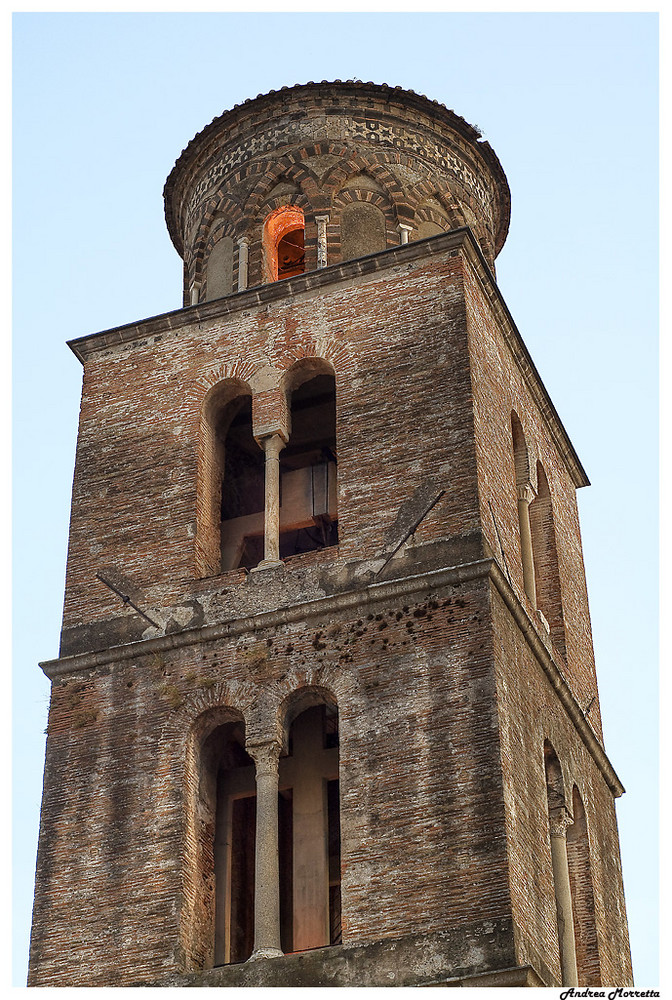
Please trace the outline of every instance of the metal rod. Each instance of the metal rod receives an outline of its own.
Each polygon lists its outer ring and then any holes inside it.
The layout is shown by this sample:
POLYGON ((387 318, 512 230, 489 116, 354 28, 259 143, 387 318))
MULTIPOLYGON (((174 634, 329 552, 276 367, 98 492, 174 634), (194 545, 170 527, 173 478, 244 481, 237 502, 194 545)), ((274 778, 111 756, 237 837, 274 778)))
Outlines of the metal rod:
POLYGON ((441 490, 428 505, 399 539, 387 554, 384 562, 374 574, 375 577, 380 574, 404 542, 416 531, 420 524, 441 498, 444 494, 446 490, 441 490))
POLYGON ((125 604, 129 604, 138 614, 156 628, 161 629, 161 626, 156 623, 147 615, 135 605, 128 595, 124 595, 121 591, 110 582, 97 573, 95 576, 111 590, 120 597, 125 604))

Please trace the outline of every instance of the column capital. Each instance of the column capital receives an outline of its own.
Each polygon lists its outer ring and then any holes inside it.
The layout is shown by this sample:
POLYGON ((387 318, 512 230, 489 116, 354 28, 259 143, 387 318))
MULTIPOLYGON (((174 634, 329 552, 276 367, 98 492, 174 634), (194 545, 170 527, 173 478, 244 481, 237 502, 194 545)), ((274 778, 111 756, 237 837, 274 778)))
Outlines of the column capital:
POLYGON ((410 224, 398 223, 396 227, 397 232, 400 234, 400 244, 404 245, 408 243, 410 234, 414 228, 410 224))
POLYGON ((238 237, 237 238, 237 242, 239 246, 243 244, 248 245, 249 245, 250 239, 248 235, 242 235, 238 237))
POLYGON ((253 760, 255 764, 257 778, 261 775, 277 775, 278 771, 278 763, 282 751, 282 747, 280 743, 275 741, 268 741, 268 742, 256 744, 246 744, 246 750, 253 760))
POLYGON ((280 428, 256 438, 257 442, 267 455, 273 457, 274 451, 277 456, 287 443, 288 439, 280 428))
POLYGON ((319 223, 325 224, 329 222, 330 217, 329 213, 323 213, 314 216, 316 223, 321 224, 319 223))
POLYGON ((530 482, 517 486, 517 495, 519 501, 525 501, 528 505, 536 498, 536 492, 530 482))
POLYGON ((567 827, 573 824, 573 818, 564 805, 556 808, 549 810, 549 819, 550 833, 551 837, 556 837, 566 839, 566 835, 567 827))

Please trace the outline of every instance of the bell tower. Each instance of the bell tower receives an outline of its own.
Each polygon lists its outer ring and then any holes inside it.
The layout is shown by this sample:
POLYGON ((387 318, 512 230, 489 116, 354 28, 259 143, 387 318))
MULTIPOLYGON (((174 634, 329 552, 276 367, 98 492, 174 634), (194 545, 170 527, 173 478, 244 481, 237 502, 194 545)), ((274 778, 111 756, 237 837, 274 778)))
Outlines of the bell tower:
POLYGON ((536 986, 622 984, 632 981, 614 801, 624 790, 604 750, 576 498, 588 479, 497 287, 494 262, 509 229, 510 192, 498 158, 476 130, 446 107, 400 88, 340 81, 282 89, 243 103, 214 120, 187 145, 168 178, 164 192, 168 231, 184 263, 183 308, 69 342, 84 369, 60 656, 41 665, 52 683, 29 976, 35 986, 536 986))

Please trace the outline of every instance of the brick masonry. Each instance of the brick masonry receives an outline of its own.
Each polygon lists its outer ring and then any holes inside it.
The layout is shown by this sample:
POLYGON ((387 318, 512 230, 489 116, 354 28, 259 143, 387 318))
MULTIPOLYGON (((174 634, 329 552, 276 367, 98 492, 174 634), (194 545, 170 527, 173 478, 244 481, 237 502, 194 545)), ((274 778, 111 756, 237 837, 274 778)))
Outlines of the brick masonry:
MULTIPOLYGON (((590 868, 593 902, 581 895, 582 920, 594 926, 590 984, 632 982, 613 797, 623 791, 603 749, 575 492, 588 481, 510 317, 478 240, 465 228, 440 235, 109 331, 71 343, 84 368, 60 659, 43 665, 52 683, 29 980, 31 985, 374 985, 452 982, 493 975, 496 983, 559 984, 560 970, 543 758, 544 740, 550 740, 561 762, 567 801, 575 788, 585 808, 588 848, 575 848, 574 878, 590 868), (336 700, 339 709, 343 946, 212 971, 212 826, 199 797, 202 740, 217 722, 242 718, 248 742, 283 738, 296 698, 323 695, 336 700), (336 373, 339 544, 255 573, 216 571, 208 515, 207 401, 218 386, 245 386, 252 394, 255 427, 285 420, 283 390, 292 367, 318 358, 336 373), (544 467, 552 502, 566 645, 561 652, 524 593, 511 428, 511 412, 518 414, 532 458, 544 467), (383 570, 381 556, 428 483, 444 495, 383 570), (153 627, 95 578, 100 572, 153 620, 153 627)), ((198 230, 198 213, 217 179, 217 129, 210 126, 181 157, 184 177, 171 175, 167 187, 171 232, 198 230)), ((387 94, 403 137, 417 117, 417 101, 387 94)), ((269 111, 261 102, 229 114, 241 135, 269 111)), ((296 89, 290 100, 329 105, 325 90, 296 89)), ((477 140, 455 121, 455 143, 463 155, 477 140)), ((493 191, 492 175, 479 164, 480 189, 493 191)), ((433 127, 447 129, 445 108, 433 127)))

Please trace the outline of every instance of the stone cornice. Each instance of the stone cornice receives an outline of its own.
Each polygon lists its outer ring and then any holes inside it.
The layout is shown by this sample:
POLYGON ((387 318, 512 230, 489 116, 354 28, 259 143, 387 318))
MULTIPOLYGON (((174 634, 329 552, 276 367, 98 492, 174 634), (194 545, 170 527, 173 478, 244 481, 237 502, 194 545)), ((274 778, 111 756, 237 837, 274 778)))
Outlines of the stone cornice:
POLYGON ((196 323, 211 323, 237 313, 308 294, 317 293, 332 286, 427 258, 462 251, 470 263, 501 325, 505 339, 558 448, 577 488, 589 485, 589 480, 525 345, 478 244, 469 228, 465 227, 310 272, 277 282, 261 285, 215 300, 161 314, 150 318, 69 341, 68 346, 82 363, 97 353, 184 328, 196 323))
POLYGON ((615 797, 623 795, 624 789, 592 727, 582 711, 567 681, 540 637, 534 625, 494 559, 486 558, 475 562, 439 569, 424 573, 366 585, 360 589, 347 591, 290 606, 236 619, 113 647, 101 651, 79 654, 43 662, 40 667, 52 681, 76 673, 93 670, 148 655, 218 640, 294 622, 300 622, 318 616, 330 616, 341 611, 389 601, 396 598, 482 578, 490 578, 517 623, 527 643, 557 694, 575 728, 615 797))

